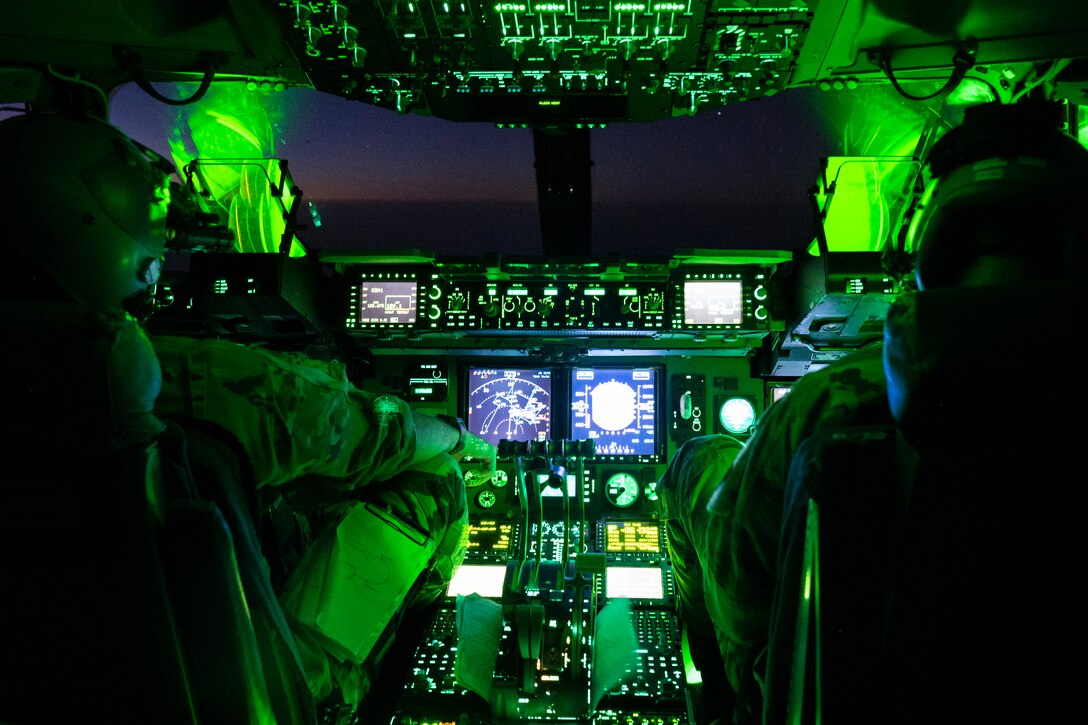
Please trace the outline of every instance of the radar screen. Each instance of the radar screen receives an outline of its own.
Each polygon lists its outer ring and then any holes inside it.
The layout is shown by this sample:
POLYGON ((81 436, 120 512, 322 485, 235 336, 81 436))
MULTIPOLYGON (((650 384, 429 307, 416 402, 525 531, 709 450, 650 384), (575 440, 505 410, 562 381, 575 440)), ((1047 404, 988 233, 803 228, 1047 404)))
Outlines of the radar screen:
POLYGON ((625 369, 577 368, 572 371, 571 386, 571 435, 574 440, 594 440, 596 456, 652 456, 657 454, 656 370, 652 368, 625 369))
POLYGON ((466 425, 471 432, 497 446, 500 440, 527 442, 548 440, 550 434, 551 412, 551 371, 547 369, 510 369, 475 367, 468 370, 466 425))

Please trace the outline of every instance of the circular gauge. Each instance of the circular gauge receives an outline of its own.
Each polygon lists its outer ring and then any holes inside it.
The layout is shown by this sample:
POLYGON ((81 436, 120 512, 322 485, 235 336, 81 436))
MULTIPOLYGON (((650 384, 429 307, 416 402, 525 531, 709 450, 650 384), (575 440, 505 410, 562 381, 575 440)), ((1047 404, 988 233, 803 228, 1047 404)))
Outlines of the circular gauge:
POLYGON ((479 507, 483 509, 488 509, 494 506, 497 502, 497 496, 493 491, 484 489, 476 497, 476 502, 479 507))
POLYGON ((657 492, 657 481, 652 481, 646 485, 644 493, 648 501, 659 501, 659 496, 657 492))
POLYGON ((753 403, 749 399, 736 397, 726 400, 719 409, 719 420, 723 428, 730 433, 747 433, 755 423, 756 414, 753 403))
POLYGON ((638 481, 632 474, 625 472, 618 472, 609 477, 606 483, 605 491, 608 501, 618 508, 625 508, 634 504, 639 497, 640 487, 638 481))
POLYGON ((508 475, 506 471, 501 469, 497 469, 490 480, 492 485, 499 488, 507 486, 508 481, 508 475))

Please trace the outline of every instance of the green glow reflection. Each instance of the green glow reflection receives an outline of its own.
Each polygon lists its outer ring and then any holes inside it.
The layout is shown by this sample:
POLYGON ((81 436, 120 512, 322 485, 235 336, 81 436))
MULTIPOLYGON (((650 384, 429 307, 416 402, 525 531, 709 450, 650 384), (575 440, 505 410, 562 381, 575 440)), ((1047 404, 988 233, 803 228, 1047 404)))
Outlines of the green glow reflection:
MULTIPOLYGON (((170 139, 171 154, 179 170, 195 159, 201 159, 202 179, 210 198, 207 202, 235 235, 235 250, 241 252, 278 252, 287 226, 285 212, 295 200, 287 188, 282 198, 273 195, 272 185, 279 181, 279 163, 273 160, 276 143, 276 128, 281 116, 278 106, 278 94, 247 89, 243 83, 212 84, 205 96, 197 103, 178 107, 175 127, 170 139), (246 161, 251 163, 215 163, 216 159, 246 161)), ((305 250, 300 241, 292 236, 289 256, 305 256, 305 250)), ((192 94, 193 86, 179 83, 179 95, 192 94)))

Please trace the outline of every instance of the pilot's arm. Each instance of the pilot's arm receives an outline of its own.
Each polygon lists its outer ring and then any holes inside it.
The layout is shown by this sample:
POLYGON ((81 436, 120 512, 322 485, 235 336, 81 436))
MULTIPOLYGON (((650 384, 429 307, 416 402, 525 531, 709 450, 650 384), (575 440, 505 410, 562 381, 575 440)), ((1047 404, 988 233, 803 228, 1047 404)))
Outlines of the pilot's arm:
MULTIPOLYGON (((349 383, 342 365, 224 341, 163 336, 153 340, 163 371, 163 388, 154 410, 162 417, 192 417, 217 423, 236 435, 250 456, 259 487, 281 485, 305 475, 315 475, 344 489, 362 487, 373 481, 383 481, 419 463, 452 451, 460 437, 459 430, 439 419, 413 412, 403 400, 389 395, 373 395, 349 383)), ((492 446, 482 442, 491 452, 469 440, 480 460, 494 459, 492 446)))

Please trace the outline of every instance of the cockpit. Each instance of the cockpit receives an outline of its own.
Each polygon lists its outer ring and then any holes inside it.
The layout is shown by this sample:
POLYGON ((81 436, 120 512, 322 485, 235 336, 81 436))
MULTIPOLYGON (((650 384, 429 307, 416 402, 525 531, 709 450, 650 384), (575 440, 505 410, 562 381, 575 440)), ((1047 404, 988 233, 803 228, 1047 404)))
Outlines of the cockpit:
MULTIPOLYGON (((763 416, 805 375, 882 340, 888 308, 915 283, 907 233, 922 190, 922 157, 971 105, 1043 98, 1062 104, 1066 133, 1088 143, 1088 4, 976 0, 929 6, 892 0, 820 0, 774 3, 733 0, 233 0, 227 3, 124 0, 61 2, 6 4, 0 36, 0 118, 36 107, 77 108, 103 116, 174 168, 166 256, 146 326, 154 334, 220 339, 342 364, 354 386, 402 400, 415 412, 455 417, 500 454, 494 475, 477 487, 467 466, 467 552, 444 594, 421 620, 371 632, 365 648, 388 647, 380 679, 354 722, 408 725, 581 722, 599 725, 708 725, 677 594, 657 485, 676 450, 695 437, 720 434, 747 442, 763 416)), ((343 628, 367 596, 352 588, 353 606, 333 611, 318 589, 297 593, 291 614, 343 628)), ((413 528, 386 511, 358 523, 365 536, 413 538, 413 528)), ((376 601, 405 592, 393 562, 389 580, 371 587, 376 601)), ((332 576, 349 588, 356 562, 348 558, 332 576)))

